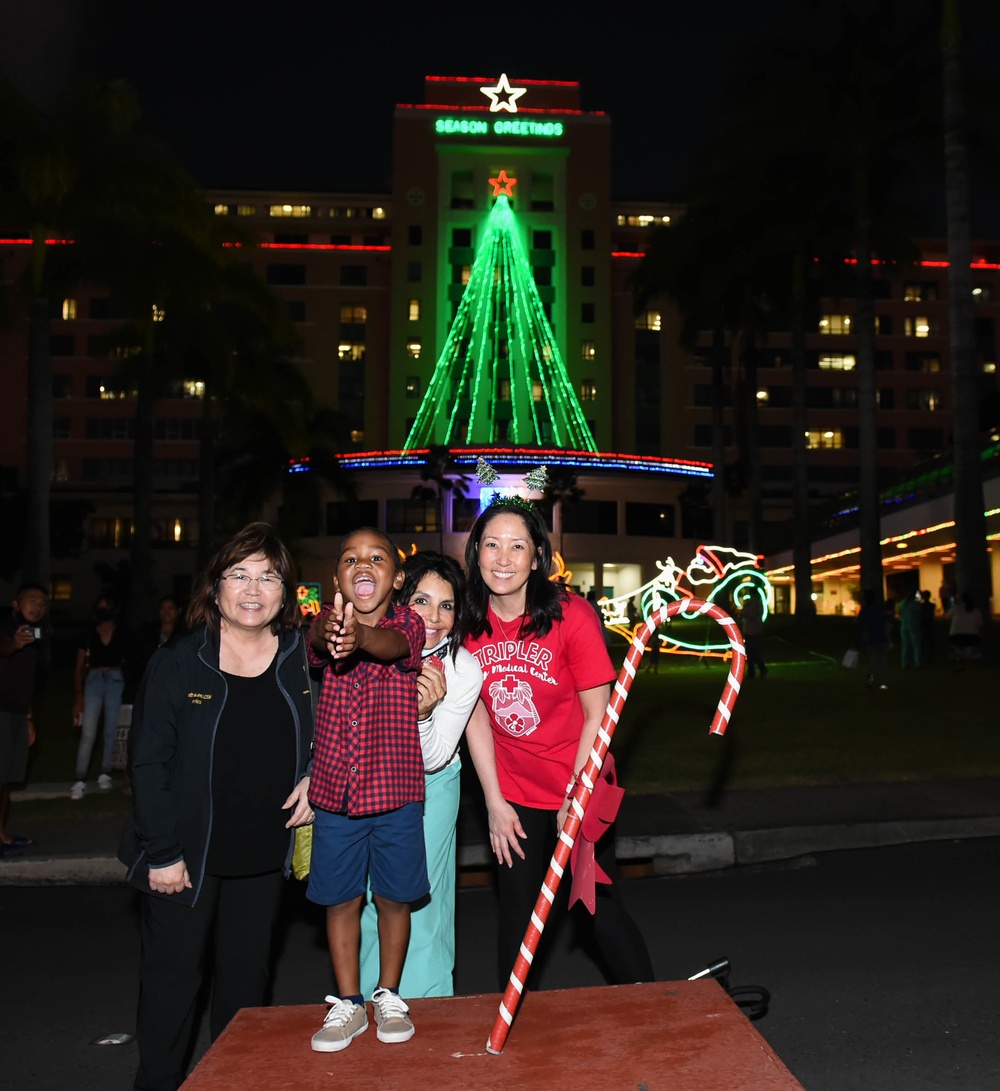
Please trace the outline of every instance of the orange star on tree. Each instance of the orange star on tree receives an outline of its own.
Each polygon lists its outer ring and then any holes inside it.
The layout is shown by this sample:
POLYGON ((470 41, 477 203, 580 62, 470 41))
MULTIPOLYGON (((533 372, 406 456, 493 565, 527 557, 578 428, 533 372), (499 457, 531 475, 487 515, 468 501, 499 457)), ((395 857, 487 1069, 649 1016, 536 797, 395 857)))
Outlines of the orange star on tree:
POLYGON ((505 170, 501 168, 497 177, 489 179, 489 184, 494 187, 492 196, 496 197, 502 194, 512 198, 512 188, 517 182, 517 178, 508 178, 505 170))

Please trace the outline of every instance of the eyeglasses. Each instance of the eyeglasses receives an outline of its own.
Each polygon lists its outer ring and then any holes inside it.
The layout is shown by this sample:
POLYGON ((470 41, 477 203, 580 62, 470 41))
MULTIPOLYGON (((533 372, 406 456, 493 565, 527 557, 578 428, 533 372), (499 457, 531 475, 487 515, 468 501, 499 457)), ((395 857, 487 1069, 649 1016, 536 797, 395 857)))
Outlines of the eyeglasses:
POLYGON ((249 591, 252 584, 256 583, 261 593, 275 592, 281 588, 283 582, 277 575, 264 575, 256 578, 252 578, 243 573, 233 573, 220 578, 231 582, 241 591, 249 591))

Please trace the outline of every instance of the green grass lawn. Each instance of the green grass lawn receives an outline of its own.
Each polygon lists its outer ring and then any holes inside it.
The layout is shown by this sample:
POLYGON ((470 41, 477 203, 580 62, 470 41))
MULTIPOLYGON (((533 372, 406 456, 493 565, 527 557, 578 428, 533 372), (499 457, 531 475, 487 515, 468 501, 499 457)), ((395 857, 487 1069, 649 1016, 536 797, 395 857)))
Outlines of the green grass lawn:
MULTIPOLYGON (((827 617, 803 627, 784 617, 768 621, 764 647, 770 670, 767 679, 746 680, 725 738, 709 736, 708 731, 729 667, 719 659, 701 661, 672 655, 661 656, 659 673, 641 672, 632 686, 612 743, 623 785, 632 792, 646 793, 726 787, 739 788, 1000 775, 1000 742, 994 692, 997 671, 990 655, 958 674, 947 658, 944 631, 940 631, 933 664, 919 671, 901 671, 896 650, 892 653, 888 692, 869 690, 864 667, 849 672, 839 665, 844 651, 852 642, 852 621, 827 617)), ((78 733, 72 725, 72 686, 69 672, 54 672, 37 709, 38 737, 29 773, 31 783, 71 781, 78 733)), ((624 643, 611 648, 619 665, 625 652, 624 643)), ((95 756, 90 776, 98 772, 95 756)))

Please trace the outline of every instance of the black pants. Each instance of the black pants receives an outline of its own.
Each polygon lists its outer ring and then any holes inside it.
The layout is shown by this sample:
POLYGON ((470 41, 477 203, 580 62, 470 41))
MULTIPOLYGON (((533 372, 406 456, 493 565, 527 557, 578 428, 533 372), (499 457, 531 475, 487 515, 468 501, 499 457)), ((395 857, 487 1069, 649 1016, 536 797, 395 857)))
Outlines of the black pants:
POLYGON ((136 1026, 140 1062, 134 1085, 135 1091, 174 1091, 182 1084, 194 1037, 194 1019, 199 993, 209 971, 206 959, 214 948, 214 985, 210 1013, 210 1034, 213 1042, 240 1008, 262 1006, 266 1001, 270 970, 271 938, 285 882, 281 870, 257 876, 228 878, 206 875, 196 905, 189 907, 155 896, 142 897, 140 986, 136 1026))
MULTIPOLYGON (((513 867, 509 869, 502 863, 498 869, 499 929, 498 934, 498 979, 501 992, 505 990, 557 840, 556 812, 513 805, 527 837, 521 844, 526 859, 513 856, 513 867)), ((655 980, 651 961, 643 936, 620 898, 615 857, 615 833, 613 824, 595 847, 596 862, 612 880, 611 885, 597 883, 594 916, 579 902, 571 910, 573 917, 584 918, 610 984, 628 984, 655 980)), ((544 948, 548 932, 566 916, 571 876, 568 866, 551 909, 539 947, 544 948)), ((537 970, 538 957, 532 970, 537 970)))

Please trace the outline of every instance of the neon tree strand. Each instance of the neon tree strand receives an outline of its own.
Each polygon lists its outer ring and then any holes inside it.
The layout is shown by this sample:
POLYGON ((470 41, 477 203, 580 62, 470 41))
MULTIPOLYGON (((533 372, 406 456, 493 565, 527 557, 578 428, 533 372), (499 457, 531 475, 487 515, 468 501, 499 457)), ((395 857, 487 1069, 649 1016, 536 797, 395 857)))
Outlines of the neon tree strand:
POLYGON ((633 639, 612 693, 586 765, 579 778, 568 814, 560 834, 500 1005, 499 1012, 486 1045, 487 1051, 494 1054, 501 1053, 513 1021, 536 950, 585 813, 642 656, 660 624, 678 614, 691 617, 703 614, 716 620, 725 630, 732 652, 730 671, 710 727, 710 734, 723 735, 728 725, 735 702, 739 694, 746 663, 745 648, 736 622, 717 605, 701 600, 687 599, 664 604, 648 617, 633 639))

